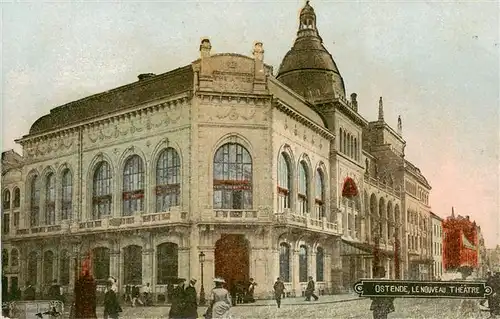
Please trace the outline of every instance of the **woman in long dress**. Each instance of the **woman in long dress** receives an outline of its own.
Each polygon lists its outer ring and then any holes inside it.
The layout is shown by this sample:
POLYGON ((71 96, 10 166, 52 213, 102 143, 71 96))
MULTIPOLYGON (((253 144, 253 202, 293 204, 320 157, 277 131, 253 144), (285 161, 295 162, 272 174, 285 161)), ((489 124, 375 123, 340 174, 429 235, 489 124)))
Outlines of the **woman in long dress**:
POLYGON ((231 307, 231 298, 228 290, 222 287, 225 282, 223 278, 214 278, 215 288, 212 290, 210 299, 211 301, 209 308, 207 311, 207 318, 220 319, 225 319, 230 318, 229 311, 231 307))

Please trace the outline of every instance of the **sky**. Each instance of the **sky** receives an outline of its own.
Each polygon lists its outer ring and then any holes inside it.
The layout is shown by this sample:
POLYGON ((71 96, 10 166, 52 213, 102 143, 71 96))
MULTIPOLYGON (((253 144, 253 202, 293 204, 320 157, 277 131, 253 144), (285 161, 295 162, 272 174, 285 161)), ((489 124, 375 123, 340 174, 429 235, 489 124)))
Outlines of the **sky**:
MULTIPOLYGON (((333 56, 344 79, 348 96, 355 91, 358 95, 359 112, 368 120, 376 120, 379 96, 383 97, 386 122, 396 128, 398 114, 402 117, 404 139, 407 143, 406 158, 419 167, 433 187, 429 199, 434 213, 442 217, 449 216, 453 205, 456 214, 469 215, 481 226, 488 248, 500 243, 500 161, 499 157, 500 133, 500 53, 498 2, 494 1, 326 1, 314 0, 310 2, 317 14, 317 25, 325 46, 333 56)), ((251 56, 253 43, 258 40, 264 42, 265 63, 274 66, 275 74, 283 57, 293 44, 298 26, 298 14, 306 1, 146 1, 18 3, 2 4, 2 150, 21 149, 13 141, 28 133, 31 124, 56 106, 135 81, 140 73, 162 73, 190 63, 199 57, 199 45, 201 37, 210 37, 213 53, 230 52, 251 56)))

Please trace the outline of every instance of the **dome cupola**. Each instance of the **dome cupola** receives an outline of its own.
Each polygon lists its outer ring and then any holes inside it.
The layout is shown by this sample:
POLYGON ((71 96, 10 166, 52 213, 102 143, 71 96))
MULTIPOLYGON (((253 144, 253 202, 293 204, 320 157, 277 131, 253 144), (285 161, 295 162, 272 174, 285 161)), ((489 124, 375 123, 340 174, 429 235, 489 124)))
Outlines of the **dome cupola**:
POLYGON ((345 89, 343 80, 332 57, 324 46, 316 25, 316 15, 308 0, 300 13, 300 17, 299 28, 297 32, 297 37, 292 48, 286 54, 281 64, 278 72, 277 79, 296 92, 312 102, 319 100, 323 100, 333 98, 337 95, 341 95, 345 97, 345 89))

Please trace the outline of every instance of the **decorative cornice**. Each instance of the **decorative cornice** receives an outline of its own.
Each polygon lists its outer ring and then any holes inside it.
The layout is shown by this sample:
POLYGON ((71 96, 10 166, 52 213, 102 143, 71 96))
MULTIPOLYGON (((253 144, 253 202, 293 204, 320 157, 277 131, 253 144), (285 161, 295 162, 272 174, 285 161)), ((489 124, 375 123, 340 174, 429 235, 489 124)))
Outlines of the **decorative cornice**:
POLYGON ((126 118, 135 117, 144 113, 152 112, 185 103, 191 99, 191 91, 185 91, 175 97, 159 103, 158 102, 163 99, 151 101, 139 105, 135 108, 126 110, 118 113, 110 114, 103 116, 104 117, 89 120, 63 128, 58 129, 49 132, 32 135, 27 135, 15 140, 15 142, 22 145, 27 142, 37 142, 41 140, 46 140, 54 137, 65 136, 78 132, 81 129, 91 127, 97 124, 101 124, 105 123, 118 121, 126 118))
POLYGON ((276 98, 273 102, 273 106, 284 113, 300 123, 311 129, 317 133, 324 138, 332 141, 335 140, 335 135, 327 129, 320 126, 313 122, 312 120, 298 112, 289 106, 284 102, 276 98))
POLYGON ((242 93, 244 92, 236 93, 225 92, 205 91, 197 91, 194 95, 202 100, 206 100, 208 99, 210 103, 217 103, 217 104, 225 102, 234 102, 239 103, 243 100, 246 104, 250 104, 250 102, 256 105, 264 105, 272 101, 272 96, 268 94, 264 94, 242 93))

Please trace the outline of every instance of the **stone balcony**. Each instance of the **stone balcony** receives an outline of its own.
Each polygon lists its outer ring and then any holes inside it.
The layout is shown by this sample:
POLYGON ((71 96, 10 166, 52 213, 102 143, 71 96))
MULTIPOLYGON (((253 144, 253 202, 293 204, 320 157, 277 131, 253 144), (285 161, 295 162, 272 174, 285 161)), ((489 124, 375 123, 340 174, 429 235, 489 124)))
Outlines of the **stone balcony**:
POLYGON ((397 199, 401 197, 401 191, 398 186, 398 188, 394 188, 384 183, 379 179, 378 179, 368 176, 365 173, 364 178, 364 182, 372 186, 377 188, 386 193, 394 195, 397 199))
POLYGON ((63 220, 57 225, 47 225, 32 227, 24 229, 16 229, 15 233, 10 236, 12 238, 19 238, 43 236, 50 236, 64 234, 81 234, 89 232, 93 232, 126 229, 146 228, 153 226, 173 224, 184 223, 188 223, 188 214, 177 209, 173 208, 171 211, 148 214, 143 214, 139 212, 130 216, 110 217, 108 216, 97 220, 75 221, 63 220))
POLYGON ((340 235, 338 224, 326 221, 326 218, 318 219, 314 219, 307 215, 302 215, 286 212, 284 213, 275 213, 274 218, 275 222, 279 224, 302 227, 307 229, 319 231, 331 234, 340 235))

